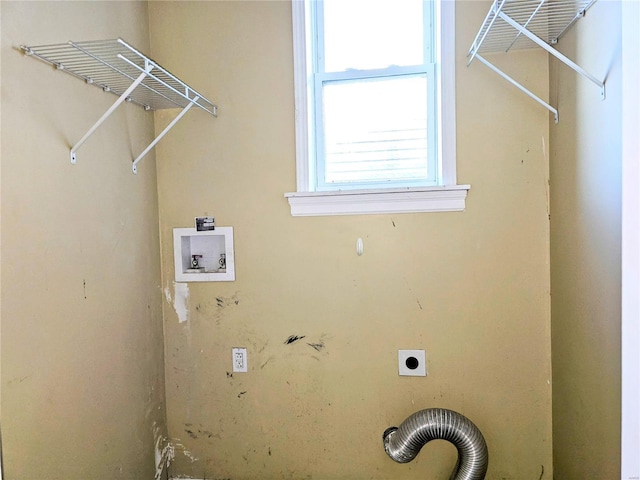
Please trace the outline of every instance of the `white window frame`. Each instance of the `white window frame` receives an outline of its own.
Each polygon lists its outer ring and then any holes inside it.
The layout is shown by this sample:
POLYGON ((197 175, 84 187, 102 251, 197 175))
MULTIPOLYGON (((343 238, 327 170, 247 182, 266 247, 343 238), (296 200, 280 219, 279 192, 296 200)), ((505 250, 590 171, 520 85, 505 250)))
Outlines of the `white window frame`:
POLYGON ((455 0, 435 0, 437 22, 436 75, 438 94, 438 148, 439 186, 396 188, 386 188, 363 190, 311 191, 311 177, 310 160, 313 149, 311 131, 312 123, 309 117, 310 106, 308 92, 308 82, 312 81, 307 62, 311 57, 308 39, 311 32, 305 0, 292 0, 292 13, 294 54, 295 122, 297 191, 285 194, 293 216, 306 216, 458 211, 464 211, 469 185, 458 185, 456 169, 455 98, 455 0))

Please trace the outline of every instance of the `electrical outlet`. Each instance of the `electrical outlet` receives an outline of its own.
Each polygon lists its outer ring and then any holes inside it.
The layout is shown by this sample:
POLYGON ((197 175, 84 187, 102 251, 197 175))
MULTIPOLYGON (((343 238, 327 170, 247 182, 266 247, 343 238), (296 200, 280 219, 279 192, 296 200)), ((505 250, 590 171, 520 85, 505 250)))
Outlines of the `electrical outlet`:
POLYGON ((232 366, 233 372, 248 372, 247 365, 247 348, 232 348, 232 366))
POLYGON ((424 350, 398 350, 398 374, 401 376, 427 376, 426 361, 426 354, 424 350))

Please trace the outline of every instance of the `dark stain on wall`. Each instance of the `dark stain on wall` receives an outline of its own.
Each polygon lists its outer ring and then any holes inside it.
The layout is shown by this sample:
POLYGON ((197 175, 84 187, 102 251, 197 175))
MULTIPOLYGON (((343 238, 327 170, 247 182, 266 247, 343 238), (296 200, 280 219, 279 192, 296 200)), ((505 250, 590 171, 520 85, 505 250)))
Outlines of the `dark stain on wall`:
POLYGON ((318 352, 322 350, 325 346, 323 342, 319 342, 321 343, 308 343, 306 344, 313 348, 318 352))
MULTIPOLYGON (((184 426, 186 427, 185 432, 193 439, 197 439, 205 435, 208 438, 212 438, 215 436, 219 438, 219 435, 214 435, 211 431, 198 428, 196 434, 196 429, 192 423, 185 423, 184 426)), ((199 425, 202 426, 202 424, 199 425)))
POLYGON ((294 335, 290 335, 284 342, 284 344, 289 345, 294 343, 306 337, 304 335, 300 336, 294 335))

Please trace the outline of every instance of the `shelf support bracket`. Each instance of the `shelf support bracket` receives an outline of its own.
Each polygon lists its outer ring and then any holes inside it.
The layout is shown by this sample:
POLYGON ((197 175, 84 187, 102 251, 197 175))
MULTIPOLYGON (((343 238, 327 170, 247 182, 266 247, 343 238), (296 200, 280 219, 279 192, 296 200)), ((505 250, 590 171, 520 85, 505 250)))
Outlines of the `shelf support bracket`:
POLYGON ((151 62, 146 61, 144 70, 136 79, 122 94, 116 101, 102 116, 70 150, 70 159, 72 164, 76 164, 76 152, 85 142, 102 124, 115 110, 119 106, 123 103, 145 78, 150 73, 154 66, 151 62))
POLYGON ((191 103, 184 107, 178 115, 167 126, 151 143, 133 162, 132 167, 133 174, 137 174, 137 163, 154 147, 189 110, 200 98, 199 96, 195 96, 191 101, 191 103))
POLYGON ((527 29, 522 26, 500 10, 497 15, 519 32, 524 35, 539 46, 557 58, 566 65, 574 70, 574 71, 588 79, 599 87, 601 92, 601 98, 605 100, 605 87, 604 83, 595 77, 557 50, 549 45, 527 29))
POLYGON ((475 54, 475 58, 506 80, 540 104, 549 110, 554 116, 555 123, 557 124, 559 120, 558 110, 546 102, 508 75, 501 70, 496 67, 479 54, 475 54))

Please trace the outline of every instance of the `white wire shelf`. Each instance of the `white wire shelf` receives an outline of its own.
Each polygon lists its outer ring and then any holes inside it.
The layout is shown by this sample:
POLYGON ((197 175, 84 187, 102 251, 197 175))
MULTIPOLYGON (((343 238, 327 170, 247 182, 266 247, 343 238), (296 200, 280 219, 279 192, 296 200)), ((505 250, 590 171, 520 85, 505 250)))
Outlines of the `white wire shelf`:
POLYGON ((118 96, 118 100, 112 106, 71 150, 71 162, 76 164, 76 151, 123 101, 130 102, 140 105, 146 110, 155 110, 179 108, 182 110, 163 132, 133 161, 133 172, 137 172, 136 165, 191 107, 195 106, 217 117, 217 106, 195 90, 123 40, 119 39, 81 42, 70 41, 66 43, 34 46, 20 46, 26 55, 36 57, 86 82, 118 96))
POLYGON ((506 53, 512 50, 541 47, 581 75, 600 87, 603 100, 605 95, 605 84, 552 47, 587 11, 598 0, 494 0, 488 13, 470 48, 468 66, 477 59, 549 110, 554 114, 556 123, 558 122, 558 111, 546 102, 538 97, 512 78, 489 62, 483 55, 490 53, 506 53))

